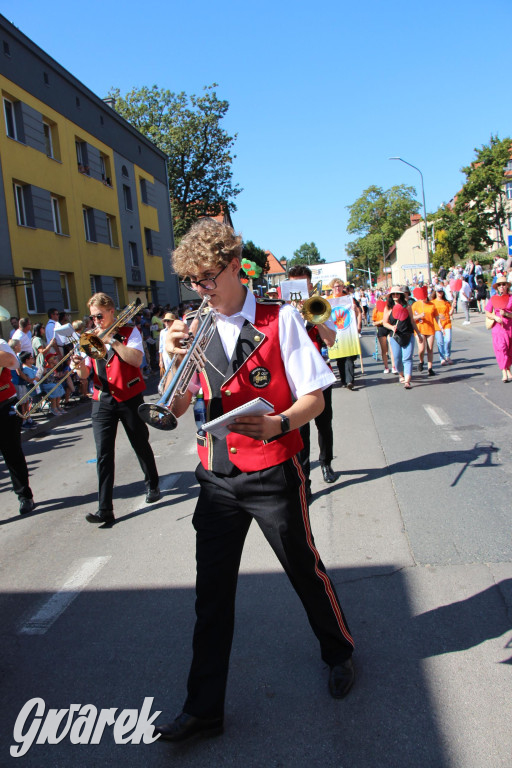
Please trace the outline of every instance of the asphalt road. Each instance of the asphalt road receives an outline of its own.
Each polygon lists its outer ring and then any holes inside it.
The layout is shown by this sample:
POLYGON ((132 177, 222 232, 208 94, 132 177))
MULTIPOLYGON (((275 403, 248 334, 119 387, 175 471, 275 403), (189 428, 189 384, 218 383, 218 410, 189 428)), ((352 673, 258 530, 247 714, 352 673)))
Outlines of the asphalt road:
POLYGON ((180 712, 184 697, 194 617, 194 541, 191 518, 198 490, 192 416, 187 414, 173 433, 151 432, 164 492, 160 502, 146 506, 141 471, 121 429, 117 441, 116 526, 101 530, 84 522, 85 513, 96 510, 95 452, 87 406, 24 442, 38 508, 21 518, 4 469, 0 466, 1 635, 0 766, 15 764, 40 768, 113 766, 155 768, 176 764, 186 768, 233 766, 240 768, 412 768, 511 768, 510 693, 512 680, 511 385, 503 386, 482 318, 472 314, 472 325, 464 327, 458 314, 454 334, 454 367, 435 366, 436 377, 415 373, 409 393, 373 359, 374 329, 363 330, 364 376, 359 367, 355 392, 337 387, 333 393, 337 482, 325 486, 317 463, 313 461, 311 518, 317 546, 336 584, 356 645, 357 682, 347 700, 334 702, 327 693, 327 671, 299 602, 256 526, 249 533, 241 568, 224 736, 175 746, 167 744, 115 744, 112 727, 106 727, 97 744, 73 744, 69 734, 58 743, 34 743, 22 757, 12 758, 9 747, 28 745, 34 710, 17 733, 14 726, 25 703, 39 697, 48 709, 68 709, 73 705, 139 710, 150 697, 151 713, 170 719, 180 712))

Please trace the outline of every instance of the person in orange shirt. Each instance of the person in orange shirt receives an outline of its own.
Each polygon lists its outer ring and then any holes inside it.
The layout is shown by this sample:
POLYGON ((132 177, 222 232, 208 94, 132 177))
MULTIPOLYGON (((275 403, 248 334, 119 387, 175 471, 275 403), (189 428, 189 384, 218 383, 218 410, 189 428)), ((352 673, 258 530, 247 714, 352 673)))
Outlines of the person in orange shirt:
POLYGON ((453 304, 446 299, 444 288, 441 284, 437 284, 435 291, 435 298, 432 302, 437 310, 437 315, 434 319, 435 333, 435 337, 439 354, 441 358, 441 365, 453 364, 451 357, 451 350, 452 328, 451 318, 453 313, 453 304))
POLYGON ((427 293, 424 299, 420 299, 413 303, 412 308, 414 318, 423 337, 422 341, 418 338, 419 370, 423 371, 425 350, 427 351, 428 376, 434 376, 433 363, 433 355, 435 332, 435 318, 437 315, 437 310, 434 304, 429 298, 427 293))

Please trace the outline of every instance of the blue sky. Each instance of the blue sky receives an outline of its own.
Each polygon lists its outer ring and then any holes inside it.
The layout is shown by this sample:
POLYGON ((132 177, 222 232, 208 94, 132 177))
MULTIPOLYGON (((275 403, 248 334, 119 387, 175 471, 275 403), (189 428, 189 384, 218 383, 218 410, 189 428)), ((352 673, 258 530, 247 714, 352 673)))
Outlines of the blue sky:
POLYGON ((86 5, 55 0, 49 6, 37 0, 0 2, 0 12, 101 98, 114 85, 122 91, 153 84, 175 91, 199 93, 205 84, 218 83, 217 94, 231 103, 224 125, 230 133, 238 133, 233 177, 244 190, 237 198, 233 225, 249 240, 281 257, 290 257, 302 243, 314 241, 327 262, 344 258, 347 241, 347 208, 370 184, 386 188, 402 183, 415 186, 421 201, 420 177, 416 171, 388 157, 398 155, 423 170, 427 211, 452 198, 464 180, 459 168, 472 162, 475 147, 488 143, 490 135, 512 136, 512 118, 508 87, 510 67, 509 40, 512 18, 512 0, 458 0, 412 4, 403 0, 353 2, 321 0, 315 3, 287 0, 261 0, 257 3, 226 0, 218 5, 201 0, 142 3, 90 0, 86 5))

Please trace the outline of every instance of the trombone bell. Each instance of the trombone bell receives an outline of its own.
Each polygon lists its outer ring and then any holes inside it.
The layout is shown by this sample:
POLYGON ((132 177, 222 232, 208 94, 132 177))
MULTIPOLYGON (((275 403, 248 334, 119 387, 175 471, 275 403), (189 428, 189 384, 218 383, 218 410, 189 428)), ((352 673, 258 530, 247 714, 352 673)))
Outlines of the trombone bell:
POLYGON ((175 429, 178 423, 177 419, 168 406, 158 404, 144 403, 139 406, 138 413, 141 419, 147 424, 157 429, 168 431, 175 429))

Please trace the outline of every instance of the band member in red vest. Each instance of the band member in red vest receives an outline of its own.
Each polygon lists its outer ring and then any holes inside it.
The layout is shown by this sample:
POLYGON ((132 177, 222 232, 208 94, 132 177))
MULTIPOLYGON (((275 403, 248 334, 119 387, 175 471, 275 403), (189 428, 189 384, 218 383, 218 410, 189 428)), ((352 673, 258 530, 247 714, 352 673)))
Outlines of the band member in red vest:
MULTIPOLYGON (((323 390, 325 405, 324 410, 314 419, 318 434, 319 456, 319 462, 321 467, 323 478, 326 483, 332 483, 336 480, 336 476, 332 469, 331 464, 333 458, 332 395, 332 384, 323 390)), ((336 337, 336 326, 328 319, 325 323, 314 325, 310 323, 306 323, 306 329, 309 337, 317 349, 321 353, 322 348, 329 347, 334 344, 336 337)), ((310 496, 310 425, 308 421, 300 430, 304 446, 301 456, 302 464, 307 478, 308 496, 310 496)), ((312 273, 309 267, 305 265, 296 265, 288 270, 288 280, 307 280, 309 295, 313 290, 312 273)))
MULTIPOLYGON (((203 389, 208 421, 260 396, 272 403, 275 411, 269 415, 239 417, 229 424, 229 435, 223 439, 197 433, 200 463, 195 472, 201 489, 192 521, 196 532, 196 622, 193 641, 193 658, 188 680, 188 693, 182 712, 172 723, 156 725, 155 732, 171 742, 181 741, 199 733, 212 736, 223 731, 224 701, 233 631, 237 576, 245 539, 254 518, 275 552, 305 608, 320 645, 322 659, 330 666, 329 687, 334 698, 343 698, 352 686, 354 675, 351 659, 354 644, 332 583, 315 548, 309 520, 305 479, 298 455, 302 447, 299 428, 320 413, 324 407, 322 390, 335 379, 308 337, 301 316, 292 307, 260 302, 240 282, 242 239, 227 225, 205 217, 192 226, 174 253, 174 268, 202 298, 208 294, 210 307, 216 314, 216 330, 206 351, 207 363, 183 397, 176 400, 172 410, 178 418, 187 410, 194 392, 203 389)), ((174 321, 166 337, 168 355, 184 353, 179 341, 188 337, 188 327, 181 321, 174 321)))
POLYGON ((2 454, 13 484, 13 489, 19 500, 19 510, 20 514, 31 512, 34 508, 33 494, 29 484, 28 470, 21 444, 21 431, 22 419, 15 414, 14 407, 18 399, 15 387, 11 378, 11 370, 19 369, 20 363, 6 341, 0 338, 0 450, 2 454))
MULTIPOLYGON (((94 370, 93 386, 92 423, 97 453, 97 468, 99 487, 99 507, 97 512, 85 515, 87 522, 113 524, 115 520, 113 509, 113 495, 115 464, 115 441, 119 420, 122 424, 143 472, 146 486, 146 503, 152 503, 160 498, 159 479, 153 452, 149 442, 149 431, 138 415, 137 409, 143 402, 143 392, 146 388, 140 367, 143 356, 142 338, 137 328, 128 325, 119 327, 114 333, 101 338, 108 345, 106 358, 95 360, 89 358, 73 357, 81 378, 86 378, 94 370)), ((87 303, 97 331, 106 330, 115 323, 115 306, 113 300, 104 293, 95 293, 87 303)))

